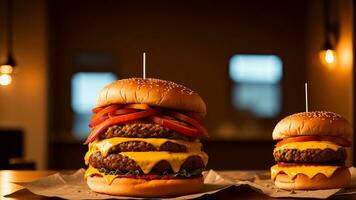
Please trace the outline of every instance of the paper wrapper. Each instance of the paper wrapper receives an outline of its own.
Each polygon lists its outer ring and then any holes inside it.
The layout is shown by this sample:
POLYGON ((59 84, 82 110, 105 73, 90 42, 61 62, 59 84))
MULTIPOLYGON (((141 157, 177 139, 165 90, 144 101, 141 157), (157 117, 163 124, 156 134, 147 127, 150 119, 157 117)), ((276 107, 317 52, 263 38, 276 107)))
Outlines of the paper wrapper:
MULTIPOLYGON (((333 195, 337 195, 356 194, 356 168, 350 168, 352 176, 352 183, 349 188, 345 189, 315 190, 306 191, 304 190, 289 191, 277 189, 270 179, 269 172, 265 171, 258 172, 228 171, 218 173, 213 170, 204 173, 204 188, 200 193, 171 198, 162 198, 165 199, 190 199, 199 197, 208 194, 212 194, 232 186, 247 186, 256 191, 272 197, 282 197, 305 198, 314 198, 325 199, 333 195)), ((68 199, 143 199, 139 198, 125 197, 106 195, 93 192, 88 188, 83 178, 84 169, 81 169, 71 175, 64 175, 59 173, 31 182, 26 182, 16 183, 26 188, 34 194, 50 197, 58 197, 68 199)), ((11 196, 11 193, 5 196, 11 196)))
POLYGON ((241 171, 237 173, 236 171, 224 172, 218 173, 223 179, 231 181, 237 183, 237 186, 244 185, 248 185, 252 189, 256 191, 275 198, 289 197, 294 198, 309 198, 326 199, 334 195, 341 195, 356 194, 356 168, 353 167, 349 168, 352 178, 351 184, 347 188, 341 189, 316 190, 297 190, 291 191, 279 189, 275 187, 273 183, 270 179, 270 171, 251 172, 247 171, 248 172, 241 172, 241 171))
MULTIPOLYGON (((96 193, 91 191, 88 187, 84 179, 84 169, 81 169, 71 175, 65 175, 58 173, 37 180, 32 182, 27 182, 15 183, 24 187, 33 193, 39 195, 50 197, 58 197, 66 199, 144 199, 142 198, 136 198, 120 196, 115 196, 96 193)), ((224 179, 218 174, 215 171, 211 170, 207 173, 205 173, 204 186, 203 190, 200 193, 171 198, 163 198, 172 200, 177 199, 189 199, 196 198, 202 196, 206 194, 210 194, 215 193, 221 190, 233 185, 234 183, 224 179)), ((11 194, 5 196, 11 197, 11 194)))

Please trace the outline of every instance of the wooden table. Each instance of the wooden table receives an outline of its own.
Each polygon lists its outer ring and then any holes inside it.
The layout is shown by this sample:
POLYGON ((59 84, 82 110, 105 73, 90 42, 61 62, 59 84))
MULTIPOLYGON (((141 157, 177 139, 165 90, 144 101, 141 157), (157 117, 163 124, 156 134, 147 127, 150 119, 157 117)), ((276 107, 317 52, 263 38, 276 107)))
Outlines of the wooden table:
MULTIPOLYGON (((56 173, 56 171, 28 171, 6 170, 0 170, 0 198, 5 199, 24 199, 28 200, 37 199, 50 199, 50 198, 39 196, 32 193, 22 187, 10 182, 26 182, 35 180, 52 174, 56 173), (5 195, 13 192, 19 190, 21 190, 7 198, 3 197, 5 195)), ((259 193, 255 192, 248 188, 240 187, 238 188, 230 188, 226 190, 204 197, 198 199, 257 199, 274 199, 259 193)), ((356 195, 348 195, 346 196, 339 196, 334 199, 356 199, 356 195)), ((69 173, 71 171, 66 171, 69 173)), ((51 199, 56 199, 55 197, 51 199)))
POLYGON ((0 198, 9 199, 45 199, 45 197, 42 197, 34 194, 25 189, 21 186, 11 183, 12 182, 28 182, 56 173, 56 171, 30 171, 8 170, 0 170, 0 198), (10 198, 6 198, 2 196, 9 194, 20 189, 24 189, 19 192, 14 195, 10 198))

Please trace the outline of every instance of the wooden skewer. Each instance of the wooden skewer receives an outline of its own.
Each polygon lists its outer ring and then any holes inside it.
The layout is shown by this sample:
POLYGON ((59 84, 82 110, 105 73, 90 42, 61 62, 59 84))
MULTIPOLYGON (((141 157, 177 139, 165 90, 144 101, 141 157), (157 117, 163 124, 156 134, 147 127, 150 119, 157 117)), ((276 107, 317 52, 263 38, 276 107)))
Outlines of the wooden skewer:
POLYGON ((147 53, 143 52, 143 79, 146 79, 146 54, 147 53))
POLYGON ((308 111, 308 85, 309 84, 305 83, 305 109, 307 113, 308 111))

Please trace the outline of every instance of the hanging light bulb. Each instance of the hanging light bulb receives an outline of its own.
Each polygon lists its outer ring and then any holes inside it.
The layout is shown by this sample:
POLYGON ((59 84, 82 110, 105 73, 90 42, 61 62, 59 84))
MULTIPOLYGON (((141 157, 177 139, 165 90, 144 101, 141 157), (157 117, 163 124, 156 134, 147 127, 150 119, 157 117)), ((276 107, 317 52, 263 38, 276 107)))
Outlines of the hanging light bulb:
POLYGON ((0 66, 0 73, 3 74, 12 74, 14 71, 13 66, 4 64, 5 65, 0 66))
POLYGON ((8 85, 12 83, 12 79, 11 75, 7 74, 1 74, 0 77, 0 85, 4 86, 8 85))
POLYGON ((322 64, 326 66, 333 67, 336 65, 336 51, 333 49, 328 49, 324 50, 321 50, 319 54, 320 60, 322 64))
POLYGON ((331 22, 330 17, 331 13, 330 10, 331 6, 330 4, 330 0, 325 0, 324 3, 324 23, 325 33, 324 31, 325 37, 324 43, 322 47, 322 48, 319 53, 320 62, 325 66, 330 67, 328 68, 333 68, 336 66, 337 62, 337 53, 334 45, 337 41, 337 28, 334 23, 333 25, 331 22))
POLYGON ((6 62, 2 65, 0 67, 0 74, 10 74, 10 75, 14 73, 14 69, 16 65, 15 61, 11 53, 12 52, 9 52, 7 58, 6 62))
POLYGON ((4 85, 3 86, 11 84, 15 70, 16 63, 12 53, 12 12, 11 14, 12 8, 12 4, 11 0, 8 0, 7 5, 8 3, 6 24, 7 32, 7 58, 5 63, 0 66, 0 85, 4 85))
POLYGON ((329 49, 327 50, 326 50, 324 58, 326 63, 331 64, 333 64, 335 61, 335 56, 336 58, 335 52, 336 54, 335 50, 329 49))
POLYGON ((0 66, 0 85, 5 86, 11 84, 12 82, 13 77, 15 69, 14 68, 16 65, 14 60, 11 54, 9 54, 7 58, 7 60, 4 64, 0 66))
POLYGON ((319 55, 320 60, 323 65, 330 67, 334 67, 336 64, 337 58, 336 54, 336 50, 335 50, 334 46, 331 41, 331 34, 328 32, 326 32, 326 35, 324 44, 322 49, 320 50, 319 55))
POLYGON ((336 65, 337 59, 336 51, 330 39, 330 37, 326 37, 326 39, 324 43, 323 48, 320 50, 319 55, 320 60, 323 65, 327 66, 332 68, 333 67, 336 65))

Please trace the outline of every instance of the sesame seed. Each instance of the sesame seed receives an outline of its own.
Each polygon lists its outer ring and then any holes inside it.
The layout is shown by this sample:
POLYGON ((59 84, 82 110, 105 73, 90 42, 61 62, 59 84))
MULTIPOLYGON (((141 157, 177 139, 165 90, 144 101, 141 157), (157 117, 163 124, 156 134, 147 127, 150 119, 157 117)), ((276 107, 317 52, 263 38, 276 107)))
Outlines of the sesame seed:
POLYGON ((297 113, 293 115, 289 116, 291 117, 292 116, 312 118, 321 118, 321 120, 326 120, 327 118, 330 122, 331 124, 334 121, 338 120, 342 118, 342 116, 336 113, 328 111, 314 111, 310 112, 305 112, 297 113))
POLYGON ((119 82, 126 82, 131 81, 129 82, 135 81, 139 88, 140 87, 144 87, 146 86, 150 88, 150 89, 154 89, 163 85, 164 87, 163 91, 166 92, 168 92, 172 90, 177 90, 179 91, 183 94, 192 95, 196 94, 194 91, 183 85, 179 84, 169 81, 159 79, 149 78, 144 79, 140 78, 129 78, 127 79, 122 79, 117 81, 116 83, 119 82))

